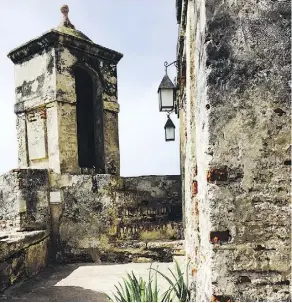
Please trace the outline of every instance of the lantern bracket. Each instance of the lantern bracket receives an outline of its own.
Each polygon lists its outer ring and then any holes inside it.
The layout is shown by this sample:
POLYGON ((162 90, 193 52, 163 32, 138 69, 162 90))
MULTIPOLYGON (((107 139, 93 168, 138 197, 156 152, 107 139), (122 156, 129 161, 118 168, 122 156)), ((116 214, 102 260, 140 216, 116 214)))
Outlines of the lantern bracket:
POLYGON ((177 68, 178 66, 178 60, 177 60, 175 61, 174 61, 170 63, 169 64, 166 60, 164 63, 165 68, 165 72, 167 75, 167 68, 172 65, 174 64, 177 68))

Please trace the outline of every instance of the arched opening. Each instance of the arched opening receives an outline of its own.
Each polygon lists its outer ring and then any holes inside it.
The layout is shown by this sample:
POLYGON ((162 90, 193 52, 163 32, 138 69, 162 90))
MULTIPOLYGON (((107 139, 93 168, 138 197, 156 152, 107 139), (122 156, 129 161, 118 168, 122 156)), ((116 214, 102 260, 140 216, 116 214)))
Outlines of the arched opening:
POLYGON ((75 79, 77 102, 77 126, 78 148, 78 156, 79 166, 82 168, 94 168, 101 173, 103 172, 103 148, 102 107, 100 98, 98 98, 97 93, 96 84, 89 73, 84 68, 76 67, 75 70, 75 79))

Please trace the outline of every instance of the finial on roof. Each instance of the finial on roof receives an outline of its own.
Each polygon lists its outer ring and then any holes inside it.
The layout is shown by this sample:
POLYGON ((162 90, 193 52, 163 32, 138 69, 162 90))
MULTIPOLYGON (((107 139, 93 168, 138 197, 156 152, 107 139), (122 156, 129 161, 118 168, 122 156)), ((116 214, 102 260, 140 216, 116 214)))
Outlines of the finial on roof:
POLYGON ((75 27, 70 21, 68 17, 69 9, 68 5, 63 5, 61 8, 61 12, 63 15, 63 19, 60 25, 61 26, 67 27, 70 28, 75 29, 75 27))

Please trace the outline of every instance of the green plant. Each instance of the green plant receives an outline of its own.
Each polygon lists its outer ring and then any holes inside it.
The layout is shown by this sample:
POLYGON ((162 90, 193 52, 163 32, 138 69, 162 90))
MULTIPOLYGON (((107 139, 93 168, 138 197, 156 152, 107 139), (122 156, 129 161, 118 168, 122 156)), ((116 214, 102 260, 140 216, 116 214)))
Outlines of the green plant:
MULTIPOLYGON (((176 274, 170 269, 168 269, 172 275, 173 279, 171 279, 157 269, 153 269, 151 264, 149 271, 149 275, 148 282, 144 281, 141 277, 137 277, 134 273, 130 274, 127 273, 127 278, 123 278, 123 286, 120 282, 116 287, 116 294, 114 294, 114 298, 107 296, 110 301, 123 302, 174 302, 172 301, 181 302, 190 302, 190 296, 188 276, 188 271, 186 273, 186 281, 184 278, 184 274, 181 270, 179 264, 175 259, 176 274), (168 290, 161 296, 160 296, 158 288, 157 278, 157 274, 161 275, 168 282, 169 286, 168 290), (153 277, 152 270, 156 271, 155 272, 153 281, 153 277)), ((187 265, 187 271, 188 269, 189 263, 187 265)))
POLYGON ((141 277, 136 277, 133 271, 132 274, 127 273, 127 279, 123 277, 123 286, 119 281, 118 286, 115 286, 116 290, 116 294, 114 294, 114 298, 107 296, 110 301, 121 302, 159 302, 158 298, 159 294, 158 286, 157 281, 157 272, 154 276, 154 281, 152 281, 153 277, 151 271, 151 267, 150 265, 149 277, 148 282, 144 281, 141 277), (152 287, 152 282, 154 283, 152 287))
POLYGON ((174 300, 177 302, 190 302, 190 294, 189 285, 188 272, 189 262, 187 263, 186 270, 186 279, 184 279, 184 274, 181 270, 179 265, 177 261, 175 259, 176 274, 170 269, 168 268, 173 278, 173 280, 168 277, 164 274, 159 271, 154 269, 157 272, 168 282, 170 286, 168 290, 165 292, 164 297, 165 302, 171 302, 174 300))

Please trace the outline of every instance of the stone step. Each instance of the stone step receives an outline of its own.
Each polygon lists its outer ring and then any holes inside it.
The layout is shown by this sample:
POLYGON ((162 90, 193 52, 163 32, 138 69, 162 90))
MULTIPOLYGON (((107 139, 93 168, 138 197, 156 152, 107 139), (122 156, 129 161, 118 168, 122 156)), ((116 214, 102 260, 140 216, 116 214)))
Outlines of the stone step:
POLYGON ((128 243, 124 243, 125 247, 117 247, 110 250, 104 253, 100 257, 100 261, 108 263, 126 263, 130 262, 137 263, 165 262, 173 262, 174 257, 180 257, 186 255, 183 248, 184 244, 184 240, 180 241, 155 241, 147 243, 147 248, 145 242, 128 243))
POLYGON ((121 248, 125 247, 142 248, 146 249, 146 244, 148 249, 155 248, 169 248, 175 250, 183 250, 184 248, 184 240, 164 240, 150 241, 146 243, 145 241, 133 240, 131 241, 123 241, 117 242, 117 246, 121 248))

